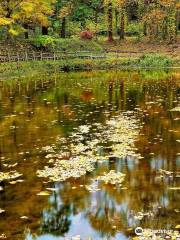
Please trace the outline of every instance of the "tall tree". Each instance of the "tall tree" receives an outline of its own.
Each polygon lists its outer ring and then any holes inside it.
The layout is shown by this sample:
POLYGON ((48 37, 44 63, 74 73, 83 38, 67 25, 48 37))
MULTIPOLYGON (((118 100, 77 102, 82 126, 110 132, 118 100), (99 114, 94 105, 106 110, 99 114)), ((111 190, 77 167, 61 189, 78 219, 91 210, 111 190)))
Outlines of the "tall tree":
POLYGON ((178 7, 178 1, 176 0, 153 0, 155 1, 147 0, 140 0, 139 2, 141 6, 144 5, 141 9, 142 19, 146 27, 146 32, 150 37, 151 39, 155 38, 159 38, 168 39, 171 43, 176 37, 176 26, 178 7))
POLYGON ((104 3, 105 9, 107 13, 107 24, 108 30, 107 28, 108 36, 108 41, 111 42, 113 41, 113 12, 114 0, 104 0, 104 3))
POLYGON ((120 27, 119 31, 120 39, 124 39, 125 35, 125 30, 126 18, 127 14, 126 10, 127 0, 115 0, 116 8, 118 9, 120 16, 120 27))
POLYGON ((8 28, 8 32, 13 35, 17 35, 23 30, 27 31, 27 26, 30 25, 34 24, 38 24, 42 26, 47 26, 49 25, 48 16, 52 14, 53 13, 53 9, 52 7, 55 0, 6 0, 2 0, 0 3, 0 25, 3 26, 7 26, 8 28))
POLYGON ((54 6, 55 6, 54 9, 55 9, 54 14, 51 20, 53 21, 53 26, 57 29, 58 29, 60 37, 63 38, 67 37, 66 36, 66 25, 68 17, 72 15, 74 6, 74 0, 56 0, 54 6))
POLYGON ((64 0, 64 3, 61 9, 60 8, 59 16, 61 20, 61 30, 60 34, 61 38, 65 38, 66 36, 66 20, 68 16, 72 13, 73 5, 73 3, 68 1, 69 2, 65 2, 64 0))

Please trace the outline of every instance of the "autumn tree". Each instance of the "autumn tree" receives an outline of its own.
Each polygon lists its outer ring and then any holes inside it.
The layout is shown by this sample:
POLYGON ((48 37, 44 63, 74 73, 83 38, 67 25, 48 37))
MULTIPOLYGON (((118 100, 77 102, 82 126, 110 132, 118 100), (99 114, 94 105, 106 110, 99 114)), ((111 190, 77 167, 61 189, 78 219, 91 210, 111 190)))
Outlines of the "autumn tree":
POLYGON ((124 39, 126 34, 127 28, 130 21, 137 21, 144 26, 144 35, 147 35, 151 39, 161 39, 173 42, 176 38, 176 36, 180 27, 180 5, 179 0, 0 0, 0 28, 7 33, 6 37, 11 35, 16 36, 21 34, 19 33, 24 33, 26 38, 28 38, 29 29, 35 29, 36 25, 42 29, 42 35, 48 35, 48 27, 51 26, 49 33, 55 36, 59 35, 62 39, 70 35, 76 35, 81 31, 90 29, 92 33, 107 33, 109 43, 115 39, 114 33, 119 34, 120 39, 124 39), (106 22, 102 20, 106 18, 106 22))
POLYGON ((102 14, 103 10, 103 1, 101 0, 86 0, 88 1, 81 0, 77 0, 74 5, 74 9, 72 17, 72 21, 74 21, 78 23, 83 31, 88 28, 90 27, 90 30, 94 30, 95 33, 97 30, 98 21, 102 14), (90 25, 89 27, 89 23, 92 23, 91 27, 90 25))
POLYGON ((56 29, 60 29, 59 32, 59 34, 61 38, 65 38, 66 36, 66 32, 67 18, 72 14, 74 1, 72 0, 56 0, 54 6, 54 15, 53 15, 51 20, 53 21, 53 25, 56 29))
POLYGON ((117 8, 120 15, 120 24, 119 31, 120 39, 124 39, 125 35, 125 28, 127 15, 126 8, 128 1, 126 0, 115 0, 116 8, 117 8))
POLYGON ((108 35, 108 39, 109 41, 113 41, 113 16, 115 16, 116 28, 117 26, 118 30, 117 32, 119 32, 120 39, 124 39, 125 35, 125 29, 127 17, 127 8, 128 0, 105 0, 104 3, 106 8, 107 14, 108 35), (119 23, 119 28, 117 25, 118 21, 119 23), (119 22, 118 20, 119 17, 119 22))
POLYGON ((145 32, 149 35, 151 39, 158 38, 166 39, 170 41, 171 42, 175 39, 176 35, 176 25, 178 9, 178 1, 176 0, 153 0, 155 1, 149 0, 143 0, 138 2, 140 6, 144 5, 141 7, 141 11, 142 19, 146 28, 145 32))
POLYGON ((53 7, 54 0, 3 0, 0 3, 0 26, 4 26, 8 28, 8 32, 12 35, 16 36, 17 35, 23 31, 27 31, 26 27, 33 24, 35 25, 39 24, 41 26, 47 26, 49 25, 48 16, 52 14, 53 12, 53 7))
POLYGON ((108 34, 108 41, 111 42, 113 41, 113 12, 114 0, 104 0, 105 11, 107 12, 107 22, 108 32, 107 30, 108 34))
POLYGON ((180 3, 179 0, 176 4, 176 33, 177 35, 179 28, 180 30, 180 3))

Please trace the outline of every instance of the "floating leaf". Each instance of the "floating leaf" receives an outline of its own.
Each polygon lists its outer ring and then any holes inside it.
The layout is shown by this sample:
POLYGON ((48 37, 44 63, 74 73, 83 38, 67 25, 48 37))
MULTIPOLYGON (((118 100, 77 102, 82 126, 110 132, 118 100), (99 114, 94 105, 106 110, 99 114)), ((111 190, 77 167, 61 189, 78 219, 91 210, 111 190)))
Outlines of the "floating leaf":
POLYGON ((168 188, 171 190, 180 190, 180 187, 172 187, 168 188))
POLYGON ((180 112, 180 106, 178 106, 174 108, 169 111, 180 112))
POLYGON ((21 174, 16 171, 9 171, 11 172, 7 172, 3 173, 5 172, 0 172, 0 182, 6 180, 10 180, 18 178, 23 175, 21 174))
POLYGON ((113 170, 112 169, 109 173, 102 175, 104 176, 100 176, 99 175, 98 180, 104 181, 106 185, 107 184, 118 184, 122 185, 120 184, 124 181, 125 177, 125 174, 124 174, 120 172, 117 173, 113 170))
POLYGON ((41 192, 40 192, 36 195, 41 196, 49 196, 51 194, 47 191, 43 191, 41 192))
POLYGON ((26 220, 30 219, 26 216, 22 216, 19 218, 26 220))
MULTIPOLYGON (((37 176, 45 178, 49 178, 51 182, 56 182, 65 181, 70 178, 78 178, 82 176, 86 175, 86 173, 91 172, 95 169, 95 164, 97 161, 101 162, 108 159, 111 156, 119 158, 121 157, 132 156, 141 159, 140 155, 136 153, 135 142, 139 133, 139 122, 132 116, 132 112, 124 114, 121 114, 107 121, 104 125, 97 123, 91 126, 87 125, 82 125, 74 129, 75 130, 67 139, 63 138, 58 140, 62 145, 61 149, 64 149, 64 152, 57 153, 53 150, 56 149, 54 145, 42 148, 47 152, 52 152, 45 157, 48 159, 50 158, 55 160, 49 162, 50 166, 45 166, 44 169, 37 171, 37 176), (108 150, 105 149, 104 144, 111 144, 108 150), (67 145, 68 141, 71 144, 67 145), (131 116, 127 115, 131 113, 131 116)), ((116 178, 114 172, 114 179, 110 179, 112 184, 121 183, 124 177, 120 172, 116 178)), ((88 190, 92 190, 89 186, 88 190)))
POLYGON ((6 211, 0 208, 0 214, 4 213, 6 211))

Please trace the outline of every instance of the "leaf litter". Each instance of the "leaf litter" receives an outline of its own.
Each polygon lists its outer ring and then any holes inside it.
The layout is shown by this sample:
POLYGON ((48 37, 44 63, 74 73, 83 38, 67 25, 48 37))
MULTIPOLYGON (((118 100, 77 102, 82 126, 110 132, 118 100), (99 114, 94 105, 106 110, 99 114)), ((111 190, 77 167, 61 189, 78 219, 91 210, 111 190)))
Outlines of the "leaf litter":
MULTIPOLYGON (((108 120, 103 124, 99 123, 95 123, 91 125, 82 125, 74 129, 71 135, 65 138, 57 138, 57 144, 60 144, 61 151, 57 152, 57 146, 47 146, 42 149, 47 153, 46 158, 51 158, 49 165, 44 167, 44 169, 37 171, 37 177, 48 178, 52 182, 63 182, 70 178, 79 178, 95 170, 95 162, 105 161, 112 156, 116 158, 124 158, 128 156, 132 156, 135 158, 140 158, 140 154, 136 153, 135 142, 139 134, 140 128, 140 123, 133 114, 133 111, 128 113, 123 113, 108 120), (64 148, 65 153, 61 152, 64 148)), ((113 184, 121 184, 125 176, 123 173, 115 173, 113 170, 98 179, 113 184)), ((91 186, 85 186, 90 191, 97 191, 91 186)))
POLYGON ((174 108, 169 111, 176 112, 180 112, 180 106, 178 106, 174 108))
POLYGON ((103 176, 99 176, 98 179, 98 180, 103 181, 106 183, 104 184, 108 184, 108 183, 113 185, 117 184, 121 186, 124 181, 126 175, 120 172, 117 173, 113 170, 112 169, 109 173, 105 173, 103 176))
POLYGON ((6 181, 4 180, 9 181, 10 181, 18 178, 22 176, 23 175, 19 173, 15 170, 16 171, 4 172, 0 172, 0 182, 2 181, 6 181))

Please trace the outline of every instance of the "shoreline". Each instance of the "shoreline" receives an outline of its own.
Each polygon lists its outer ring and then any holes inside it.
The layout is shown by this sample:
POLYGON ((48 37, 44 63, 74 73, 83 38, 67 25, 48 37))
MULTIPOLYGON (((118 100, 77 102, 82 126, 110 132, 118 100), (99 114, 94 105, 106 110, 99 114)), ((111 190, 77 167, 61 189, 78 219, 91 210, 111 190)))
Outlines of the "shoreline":
POLYGON ((105 70, 113 70, 111 69, 118 70, 156 70, 154 71, 161 70, 176 70, 180 69, 180 64, 179 60, 175 61, 174 59, 174 64, 171 66, 162 66, 160 65, 155 67, 153 66, 144 66, 140 65, 140 58, 124 58, 116 59, 111 59, 96 60, 90 59, 77 59, 59 60, 55 61, 51 60, 43 61, 38 61, 16 62, 0 63, 0 79, 15 78, 31 76, 35 76, 39 73, 43 73, 66 72, 64 73, 82 71, 105 70))

